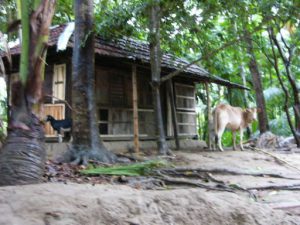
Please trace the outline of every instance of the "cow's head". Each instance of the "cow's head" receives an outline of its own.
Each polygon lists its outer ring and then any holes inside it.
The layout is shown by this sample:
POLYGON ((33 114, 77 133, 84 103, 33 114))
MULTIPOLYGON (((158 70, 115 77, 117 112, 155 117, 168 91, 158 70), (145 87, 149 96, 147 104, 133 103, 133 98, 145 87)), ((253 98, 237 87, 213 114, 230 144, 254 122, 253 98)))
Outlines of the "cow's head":
POLYGON ((247 123, 250 123, 257 120, 257 108, 247 108, 244 112, 244 118, 245 118, 247 123))

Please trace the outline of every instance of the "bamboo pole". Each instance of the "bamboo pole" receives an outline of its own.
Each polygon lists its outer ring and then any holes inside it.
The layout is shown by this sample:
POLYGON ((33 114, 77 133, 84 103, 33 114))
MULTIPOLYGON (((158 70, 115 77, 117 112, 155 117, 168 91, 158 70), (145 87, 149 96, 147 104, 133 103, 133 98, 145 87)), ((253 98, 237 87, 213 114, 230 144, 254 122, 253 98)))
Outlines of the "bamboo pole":
POLYGON ((180 148, 180 143, 178 135, 178 123, 177 118, 175 105, 174 94, 173 88, 172 79, 171 79, 167 81, 167 90, 169 95, 171 110, 172 116, 172 120, 174 135, 175 140, 176 148, 178 151, 180 148))
POLYGON ((137 87, 137 81, 136 64, 132 65, 132 81, 133 99, 133 119, 134 143, 134 150, 137 154, 139 151, 139 134, 138 117, 138 104, 137 87))

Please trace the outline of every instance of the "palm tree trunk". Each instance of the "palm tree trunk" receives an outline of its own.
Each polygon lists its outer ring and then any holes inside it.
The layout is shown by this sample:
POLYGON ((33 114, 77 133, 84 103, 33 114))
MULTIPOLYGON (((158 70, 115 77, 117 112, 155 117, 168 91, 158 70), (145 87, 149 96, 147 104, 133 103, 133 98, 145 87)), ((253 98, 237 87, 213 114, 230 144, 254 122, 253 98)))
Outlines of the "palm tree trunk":
POLYGON ((0 185, 7 185, 28 184, 41 182, 44 171, 44 167, 46 158, 44 138, 44 131, 40 119, 40 111, 36 111, 40 106, 42 98, 42 82, 49 30, 54 12, 55 0, 43 0, 41 1, 35 1, 33 13, 29 11, 30 6, 28 1, 22 1, 22 41, 23 39, 20 67, 20 75, 19 80, 12 85, 12 100, 11 115, 8 122, 8 135, 4 145, 0 152, 0 185))
POLYGON ((37 183, 42 182, 42 178, 44 173, 44 167, 46 159, 46 155, 44 137, 44 131, 39 119, 32 113, 30 120, 30 125, 28 130, 17 128, 10 129, 4 145, 0 152, 0 186, 7 185, 16 185, 37 183))

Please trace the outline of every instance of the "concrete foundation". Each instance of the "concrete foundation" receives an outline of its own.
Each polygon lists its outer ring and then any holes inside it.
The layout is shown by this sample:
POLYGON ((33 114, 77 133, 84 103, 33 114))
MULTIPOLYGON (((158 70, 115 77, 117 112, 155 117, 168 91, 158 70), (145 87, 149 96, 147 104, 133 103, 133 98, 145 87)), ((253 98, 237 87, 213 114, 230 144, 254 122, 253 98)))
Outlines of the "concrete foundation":
MULTIPOLYGON (((69 149, 70 143, 66 142, 62 142, 64 143, 46 143, 46 148, 47 154, 49 159, 56 159, 64 154, 69 149)), ((133 142, 131 141, 107 141, 103 144, 111 151, 117 153, 124 153, 129 151, 133 151, 133 142)), ((180 145, 182 150, 194 150, 198 149, 200 150, 206 148, 207 146, 205 142, 201 140, 197 140, 185 139, 184 140, 180 140, 180 145)), ((141 141, 140 143, 140 147, 141 151, 144 151, 156 149, 157 147, 156 141, 141 141)), ((168 140, 167 142, 170 149, 175 149, 175 141, 173 140, 168 140)))

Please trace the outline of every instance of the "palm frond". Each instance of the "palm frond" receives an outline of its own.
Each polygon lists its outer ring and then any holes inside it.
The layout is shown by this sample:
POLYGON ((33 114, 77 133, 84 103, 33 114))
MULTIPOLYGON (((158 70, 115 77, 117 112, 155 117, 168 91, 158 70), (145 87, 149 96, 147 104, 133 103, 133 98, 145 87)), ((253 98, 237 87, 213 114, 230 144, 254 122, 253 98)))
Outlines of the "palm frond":
POLYGON ((151 172, 155 169, 163 167, 166 167, 171 164, 163 160, 151 160, 145 162, 126 165, 115 166, 109 167, 98 167, 90 169, 88 169, 80 171, 80 173, 88 175, 101 175, 99 174, 108 175, 112 175, 123 176, 121 175, 128 176, 143 176, 151 174, 151 172))

